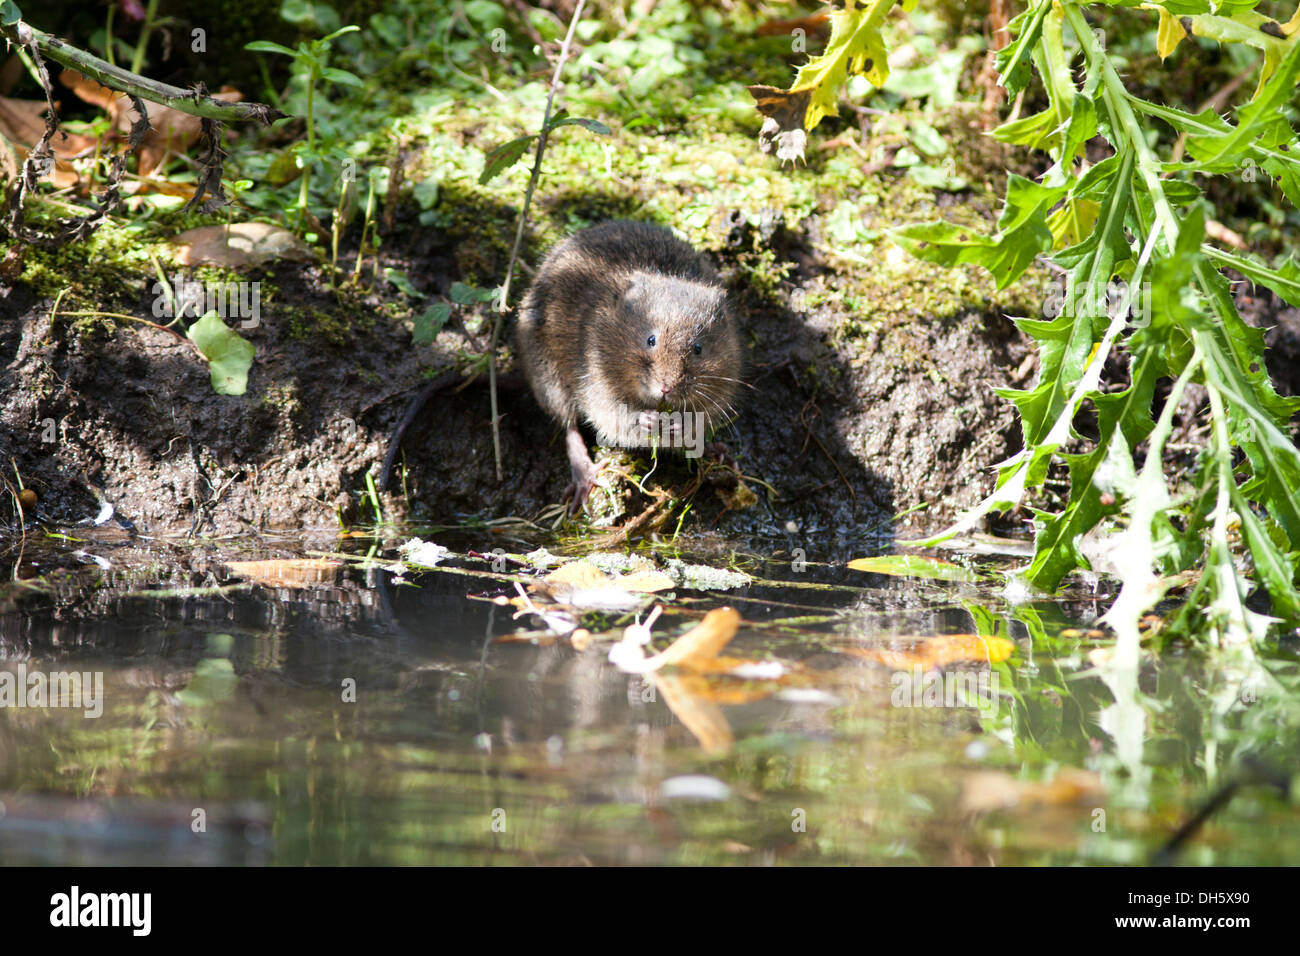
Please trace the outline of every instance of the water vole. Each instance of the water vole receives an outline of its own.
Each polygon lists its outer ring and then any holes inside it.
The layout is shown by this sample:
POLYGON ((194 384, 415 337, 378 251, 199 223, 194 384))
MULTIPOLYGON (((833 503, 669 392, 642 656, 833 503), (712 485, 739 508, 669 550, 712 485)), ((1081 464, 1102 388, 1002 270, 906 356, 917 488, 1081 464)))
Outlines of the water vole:
POLYGON ((586 229, 557 244, 545 257, 521 306, 516 339, 518 360, 541 406, 566 428, 566 445, 574 479, 564 495, 576 512, 593 487, 596 473, 578 425, 588 421, 603 444, 634 448, 654 444, 700 454, 706 433, 731 415, 742 364, 739 337, 722 282, 704 257, 666 229, 645 223, 612 221, 586 229))

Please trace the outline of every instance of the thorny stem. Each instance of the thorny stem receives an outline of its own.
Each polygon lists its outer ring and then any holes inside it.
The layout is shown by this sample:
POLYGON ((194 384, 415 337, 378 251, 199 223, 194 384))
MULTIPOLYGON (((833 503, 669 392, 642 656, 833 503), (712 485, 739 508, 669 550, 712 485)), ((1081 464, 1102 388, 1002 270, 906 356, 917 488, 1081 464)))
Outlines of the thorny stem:
POLYGON ((542 159, 548 138, 547 128, 551 116, 554 99, 560 85, 562 69, 569 53, 570 44, 586 0, 578 0, 565 37, 562 43, 549 91, 530 176, 504 281, 497 304, 497 314, 494 321, 489 349, 489 381, 493 443, 497 481, 503 480, 503 471, 499 427, 497 376, 497 346, 501 327, 509 299, 510 284, 518 257, 533 195, 539 179, 542 159))
POLYGON ((21 47, 23 43, 22 36, 28 31, 43 56, 63 66, 77 71, 112 89, 164 105, 188 114, 223 121, 238 122, 252 119, 268 124, 286 115, 264 104, 247 102, 231 103, 142 77, 68 44, 19 20, 18 24, 0 27, 0 35, 21 47))

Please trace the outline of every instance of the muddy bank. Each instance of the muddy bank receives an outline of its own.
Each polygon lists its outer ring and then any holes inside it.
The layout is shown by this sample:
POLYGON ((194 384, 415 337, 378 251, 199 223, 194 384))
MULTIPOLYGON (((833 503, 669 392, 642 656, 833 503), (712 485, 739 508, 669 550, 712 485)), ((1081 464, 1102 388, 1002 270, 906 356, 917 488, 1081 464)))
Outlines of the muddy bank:
MULTIPOLYGON (((214 395, 205 365, 181 337, 146 324, 99 317, 50 315, 54 302, 20 283, 0 291, 0 453, 40 496, 38 518, 63 526, 85 520, 109 503, 141 532, 220 534, 326 528, 356 517, 366 472, 378 467, 397 419, 430 370, 448 369, 484 339, 454 320, 430 347, 413 347, 409 324, 387 319, 383 301, 373 294, 336 297, 319 268, 283 263, 260 275, 264 290, 260 325, 243 333, 258 349, 245 396, 214 395)), ((791 520, 807 533, 879 526, 897 512, 925 503, 910 525, 931 526, 972 503, 990 487, 987 466, 1012 450, 1019 436, 1011 410, 990 389, 1033 377, 1026 343, 1005 316, 977 307, 940 321, 919 313, 910 322, 857 320, 849 336, 843 301, 794 310, 834 284, 837 270, 814 254, 808 235, 780 228, 764 238, 789 273, 781 288, 761 294, 748 287, 723 247, 716 256, 744 320, 749 381, 739 419, 722 434, 745 474, 773 486, 750 511, 728 515, 724 527, 747 531, 782 528, 791 520)), ((391 505, 415 518, 439 522, 536 514, 559 498, 568 478, 561 436, 527 393, 503 394, 502 444, 507 478, 495 480, 486 387, 436 395, 406 434, 391 505)), ((441 295, 459 278, 457 236, 435 230, 409 230, 389 242, 384 259, 441 295)), ((151 276, 121 275, 116 302, 96 306, 152 321, 151 276)), ((697 521, 712 523, 722 506, 705 493, 696 502, 697 521)), ((752 245, 745 225, 733 228, 732 245, 752 245)))
MULTIPOLYGON (((39 496, 38 519, 57 525, 81 523, 112 503, 118 517, 143 533, 221 534, 330 529, 368 515, 360 505, 367 471, 377 471, 395 424, 428 375, 482 349, 489 313, 458 315, 430 346, 413 347, 409 323, 389 318, 384 299, 373 292, 337 295, 316 266, 283 263, 259 275, 264 291, 260 326, 243 332, 258 349, 245 396, 214 395, 206 366, 182 337, 137 321, 51 314, 53 302, 21 283, 0 290, 0 455, 39 496)), ((754 226, 734 218, 715 256, 744 320, 749 382, 738 419, 721 436, 760 495, 757 506, 720 517, 722 503, 706 491, 698 495, 687 527, 746 533, 785 530, 792 520, 804 535, 888 530, 890 516, 924 504, 893 528, 909 534, 947 520, 990 490, 991 465, 1019 447, 1012 408, 994 395, 993 386, 1031 384, 1037 366, 1025 340, 1000 310, 986 299, 941 320, 904 306, 880 322, 828 294, 845 272, 816 253, 816 222, 804 233, 778 226, 758 238, 787 272, 779 287, 760 292, 745 281, 730 250, 752 248, 754 226)), ((505 481, 495 480, 487 389, 477 384, 435 396, 408 431, 387 504, 393 514, 441 524, 536 515, 559 498, 568 479, 561 434, 525 391, 502 394, 505 481)), ((465 246, 452 232, 399 227, 385 248, 384 265, 402 269, 432 295, 445 294, 464 271, 465 246)), ((1242 300, 1248 317, 1271 330, 1272 370, 1282 392, 1295 393, 1300 314, 1263 295, 1242 300)), ((152 321, 151 276, 120 275, 115 300, 97 307, 152 321)), ((901 271, 892 280, 902 303, 927 276, 901 271)), ((659 475, 666 484, 684 481, 686 470, 669 465, 659 475)), ((0 505, 11 522, 13 502, 6 494, 0 505)))

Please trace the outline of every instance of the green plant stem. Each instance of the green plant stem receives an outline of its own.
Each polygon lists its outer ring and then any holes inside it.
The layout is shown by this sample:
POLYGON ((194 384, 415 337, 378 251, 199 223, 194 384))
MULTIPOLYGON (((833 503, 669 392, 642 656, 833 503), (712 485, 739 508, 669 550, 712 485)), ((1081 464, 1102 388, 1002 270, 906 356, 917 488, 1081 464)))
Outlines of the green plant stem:
POLYGON ((145 16, 130 68, 131 72, 138 74, 143 66, 148 43, 152 32, 157 10, 158 0, 149 0, 145 16))
MULTIPOLYGON (((1217 587, 1219 609, 1227 612, 1226 643, 1249 645, 1252 633, 1248 611, 1232 558, 1231 547, 1228 538, 1228 517, 1232 507, 1232 490, 1233 479, 1232 456, 1223 401, 1218 389, 1207 377, 1206 387, 1211 407, 1212 439, 1212 462, 1217 474, 1216 506, 1213 513, 1208 573, 1218 576, 1217 587), (1224 605, 1225 597, 1231 601, 1224 605)), ((1197 349, 1201 348, 1201 333, 1194 333, 1197 349)))
POLYGON ((489 378, 492 433, 497 481, 504 479, 500 441, 497 378, 497 347, 502 323, 508 304, 511 281, 519 253, 531 203, 540 175, 541 165, 548 136, 548 127, 555 97, 561 81, 562 70, 569 53, 570 45, 586 0, 578 0, 567 32, 560 49, 556 66, 550 86, 536 148, 534 160, 500 296, 497 303, 497 314, 494 320, 489 348, 489 378))
POLYGON ((1179 232, 1178 220, 1164 192, 1160 171, 1160 164, 1148 145, 1129 100, 1129 93, 1104 50, 1100 49, 1076 3, 1063 4, 1066 16, 1089 62, 1090 68, 1098 68, 1103 86, 1103 95, 1117 134, 1122 133, 1136 152, 1138 171, 1149 191, 1161 229, 1166 249, 1171 251, 1176 245, 1179 232))

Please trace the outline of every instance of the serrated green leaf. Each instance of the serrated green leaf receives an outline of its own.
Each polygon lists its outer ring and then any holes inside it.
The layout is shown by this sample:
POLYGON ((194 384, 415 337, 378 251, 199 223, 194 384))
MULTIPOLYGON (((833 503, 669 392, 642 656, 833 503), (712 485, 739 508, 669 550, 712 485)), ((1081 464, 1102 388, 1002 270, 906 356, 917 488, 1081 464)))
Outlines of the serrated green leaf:
POLYGON ((1291 306, 1300 306, 1300 265, 1293 256, 1286 258, 1275 268, 1268 267, 1258 257, 1248 254, 1232 254, 1204 244, 1202 251, 1219 265, 1234 269, 1253 282, 1266 286, 1291 306))
POLYGON ((1008 23, 1008 30, 1016 38, 996 53, 996 67, 999 73, 999 81, 1007 90, 1008 96, 1014 97, 1029 84, 1032 52, 1040 37, 1043 21, 1052 7, 1052 0, 1036 0, 1036 2, 1008 23))
POLYGON ((1203 162, 1212 164, 1224 157, 1238 160, 1248 146, 1261 139, 1273 142, 1294 142, 1295 134, 1287 122, 1283 110, 1294 99, 1297 79, 1300 74, 1300 43, 1295 43, 1254 98, 1238 110, 1238 123, 1230 132, 1212 136, 1189 136, 1188 151, 1203 162))

